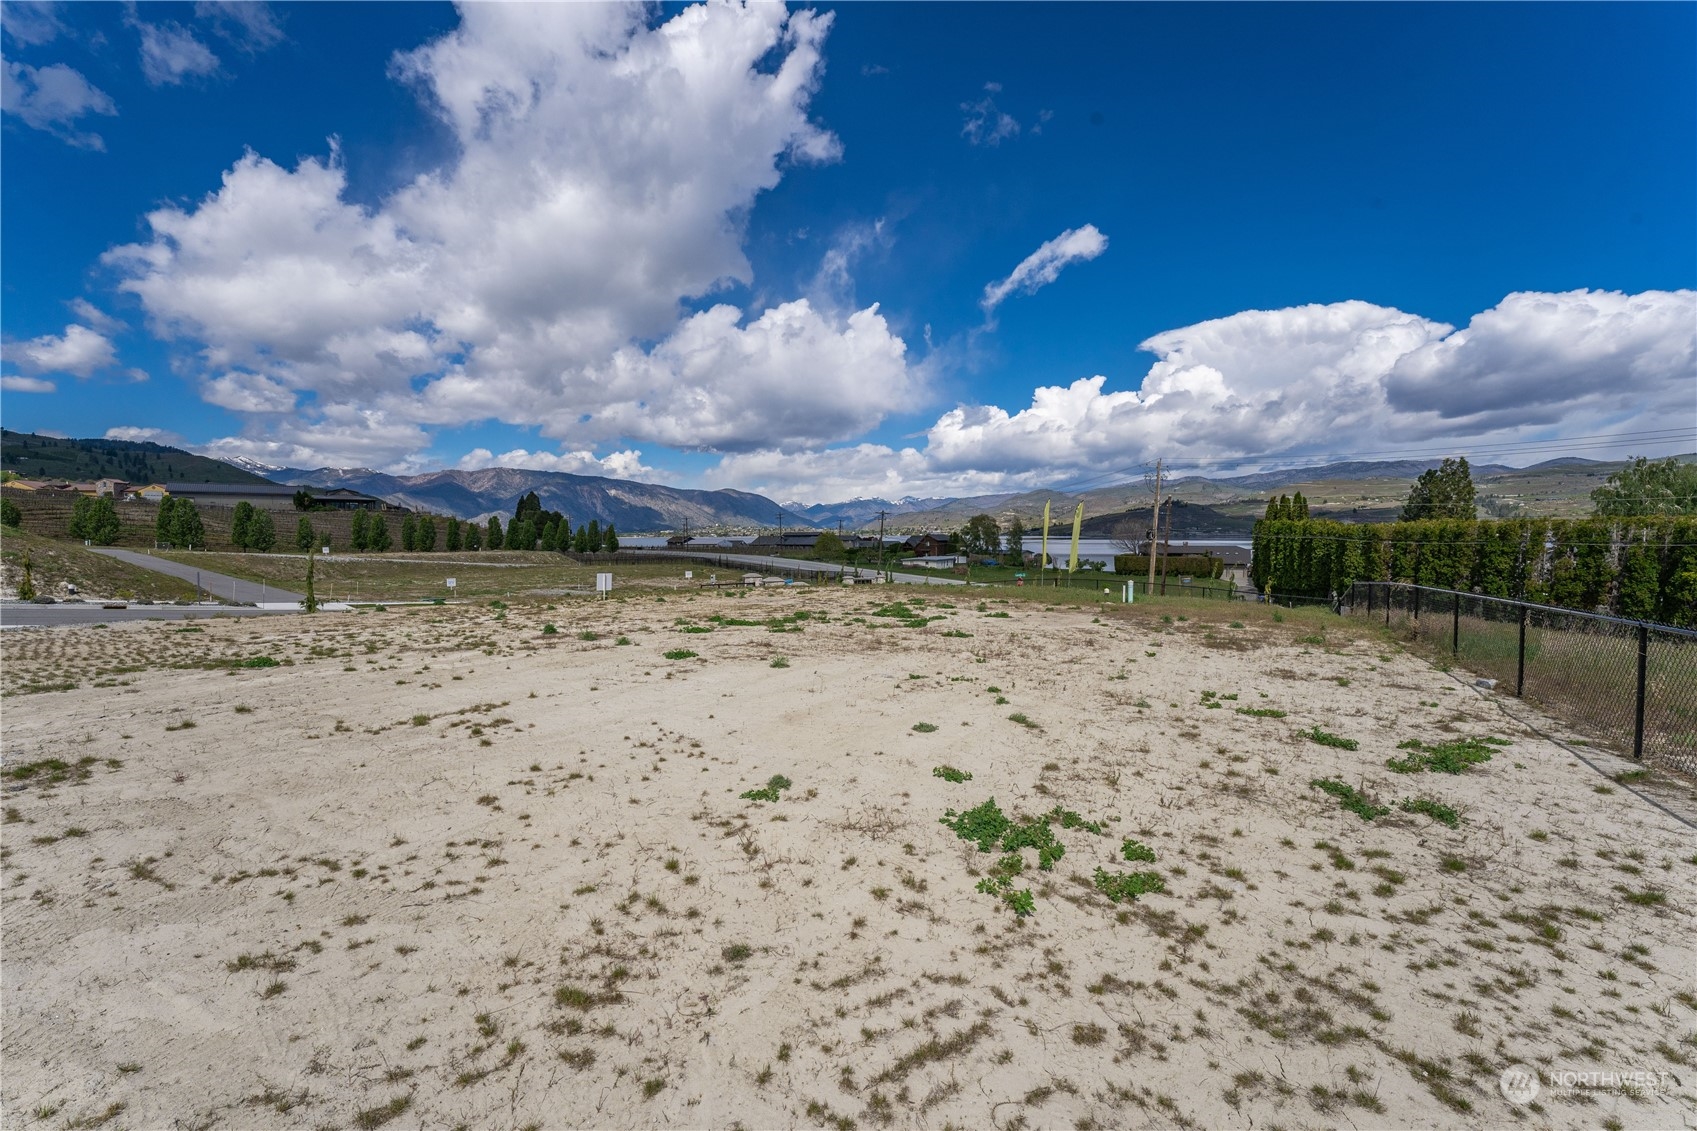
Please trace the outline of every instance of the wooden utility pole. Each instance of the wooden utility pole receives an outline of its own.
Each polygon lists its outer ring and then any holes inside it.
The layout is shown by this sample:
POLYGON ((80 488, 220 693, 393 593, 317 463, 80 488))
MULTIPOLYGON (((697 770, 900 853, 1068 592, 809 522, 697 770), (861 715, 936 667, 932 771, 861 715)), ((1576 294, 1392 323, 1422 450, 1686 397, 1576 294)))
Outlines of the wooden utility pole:
POLYGON ((1155 498, 1152 516, 1152 538, 1148 548, 1149 556, 1148 591, 1153 595, 1155 582, 1156 564, 1156 556, 1158 552, 1160 532, 1160 516, 1162 476, 1162 461, 1158 458, 1155 471, 1155 498))

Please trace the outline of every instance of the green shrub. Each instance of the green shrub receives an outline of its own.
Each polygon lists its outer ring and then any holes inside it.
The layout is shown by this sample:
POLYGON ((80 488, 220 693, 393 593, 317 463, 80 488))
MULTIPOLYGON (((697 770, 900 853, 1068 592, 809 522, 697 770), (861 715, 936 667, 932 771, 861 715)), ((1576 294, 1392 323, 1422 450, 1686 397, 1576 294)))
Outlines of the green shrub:
POLYGON ((792 787, 792 781, 780 773, 771 777, 765 787, 744 792, 740 795, 741 799, 771 802, 777 802, 780 798, 781 791, 792 787))
POLYGON ((1121 852, 1124 859, 1130 862, 1147 862, 1152 863, 1156 861, 1156 855, 1151 848, 1134 839, 1126 839, 1122 844, 1121 852))
POLYGON ((1311 741, 1321 745, 1353 751, 1359 748, 1359 741, 1342 737, 1323 730, 1316 725, 1310 729, 1299 733, 1311 741))
POLYGON ((1412 813, 1423 814, 1451 828, 1458 828, 1460 821, 1460 817, 1456 810, 1433 799, 1423 798, 1415 799, 1403 799, 1398 805, 1401 810, 1412 813))
POLYGON ((1163 877, 1153 872, 1144 872, 1112 874, 1098 866, 1093 875, 1094 886, 1115 904, 1134 901, 1140 895, 1163 892, 1165 888, 1163 877))
POLYGON ((1368 797, 1351 786, 1336 779, 1312 779, 1310 785, 1338 798, 1341 807, 1356 814, 1364 821, 1371 821, 1390 812, 1388 808, 1373 804, 1368 797))

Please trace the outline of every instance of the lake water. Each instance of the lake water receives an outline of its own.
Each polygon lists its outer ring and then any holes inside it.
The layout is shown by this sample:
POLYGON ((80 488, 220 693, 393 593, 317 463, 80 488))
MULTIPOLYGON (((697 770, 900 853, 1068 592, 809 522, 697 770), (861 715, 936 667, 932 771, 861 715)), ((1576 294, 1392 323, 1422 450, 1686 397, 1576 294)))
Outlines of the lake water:
MULTIPOLYGON (((1113 540, 1081 538, 1079 552, 1080 561, 1100 561, 1111 564, 1114 554, 1125 552, 1114 545, 1113 540)), ((1170 551, 1176 554, 1194 550, 1199 552, 1218 547, 1238 547, 1247 548, 1252 544, 1247 540, 1217 539, 1194 539, 1187 542, 1174 542, 1170 551)), ((667 539, 662 536, 639 536, 620 539, 622 546, 634 548, 645 547, 665 547, 667 539)), ((1049 553, 1052 560, 1064 561, 1070 547, 1070 538, 1051 536, 1049 540, 1049 553)), ((1031 553, 1041 552, 1041 535, 1028 535, 1024 540, 1024 548, 1031 553)), ((751 535, 719 539, 705 539, 704 542, 722 541, 740 545, 750 541, 751 535)))

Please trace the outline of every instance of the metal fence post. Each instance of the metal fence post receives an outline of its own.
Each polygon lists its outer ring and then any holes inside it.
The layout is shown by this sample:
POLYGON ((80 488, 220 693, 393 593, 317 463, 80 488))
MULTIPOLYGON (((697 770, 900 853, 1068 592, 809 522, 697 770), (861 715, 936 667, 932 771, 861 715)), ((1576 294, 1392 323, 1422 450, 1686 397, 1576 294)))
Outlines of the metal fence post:
POLYGON ((1459 653, 1459 621, 1461 605, 1461 595, 1457 592, 1453 597, 1452 655, 1459 653))
POLYGON ((1524 604, 1520 606, 1518 655, 1517 668, 1517 697, 1523 697, 1524 682, 1526 633, 1529 614, 1529 608, 1524 604))
POLYGON ((1413 589, 1412 617, 1417 623, 1420 617, 1421 593, 1421 589, 1417 583, 1413 589))
POLYGON ((1648 624, 1640 622, 1638 626, 1638 651, 1634 753, 1634 759, 1643 760, 1644 721, 1646 690, 1648 640, 1648 624))
POLYGON ((1386 591, 1387 595, 1385 605, 1385 624, 1389 628, 1391 617, 1391 603, 1392 591, 1388 584, 1386 591))

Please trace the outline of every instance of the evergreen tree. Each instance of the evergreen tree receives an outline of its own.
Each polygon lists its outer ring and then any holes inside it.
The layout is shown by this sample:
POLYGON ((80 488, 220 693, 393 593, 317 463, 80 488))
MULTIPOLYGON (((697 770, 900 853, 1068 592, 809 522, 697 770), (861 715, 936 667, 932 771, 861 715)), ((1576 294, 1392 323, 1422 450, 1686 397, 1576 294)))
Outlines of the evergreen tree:
POLYGON ((37 595, 36 587, 33 582, 30 553, 26 549, 22 563, 22 576, 18 588, 18 600, 26 602, 33 601, 37 595))
POLYGON ((538 531, 533 519, 528 517, 518 524, 519 534, 519 549, 527 551, 535 550, 538 539, 538 531))
POLYGON ((573 533, 568 519, 562 515, 556 536, 557 548, 561 553, 570 552, 573 548, 573 533))
POLYGON ((303 514, 298 521, 295 542, 296 548, 303 552, 310 552, 316 540, 315 532, 311 520, 303 514))
POLYGON ((515 523, 529 518, 535 521, 540 515, 543 509, 539 498, 535 491, 530 491, 520 498, 515 508, 513 519, 515 523))
POLYGON ((465 525, 464 538, 464 550, 473 552, 481 550, 481 529, 475 522, 468 521, 465 525))
POLYGON ((484 544, 490 551, 502 549, 504 543, 501 524, 498 517, 492 515, 488 521, 484 544))
POLYGON ((589 553, 589 527, 585 525, 577 528, 572 540, 572 550, 580 554, 589 553))
POLYGON ((586 542, 586 552, 592 553, 600 551, 602 545, 602 534, 599 519, 591 519, 587 529, 586 542))
POLYGON ((516 517, 508 522, 503 548, 510 550, 516 550, 520 548, 519 541, 521 530, 521 520, 516 517))
POLYGON ((1423 472, 1412 487, 1401 514, 1401 521, 1428 519, 1455 519, 1470 520, 1475 517, 1476 498, 1469 465, 1465 457, 1453 458, 1446 457, 1438 468, 1423 472))
POLYGON ((175 501, 171 496, 167 496, 160 501, 156 515, 155 530, 156 543, 169 543, 173 541, 175 528, 174 523, 174 511, 175 501))
POLYGON ((386 517, 380 514, 373 514, 368 521, 366 532, 367 549, 372 552, 385 552, 389 550, 392 544, 386 517))
POLYGON ((1292 518, 1298 520, 1306 520, 1309 516, 1308 502, 1299 490, 1292 496, 1292 518))
POLYGON ((446 524, 445 547, 446 552, 459 552, 462 547, 462 534, 460 521, 455 517, 449 517, 446 524))
POLYGON ((437 528, 434 516, 426 516, 421 518, 418 523, 415 534, 416 540, 416 549, 422 552, 434 552, 437 540, 437 528))
POLYGON ((309 552, 307 556, 308 560, 306 578, 304 599, 302 603, 305 613, 315 613, 319 610, 315 592, 314 576, 315 570, 315 560, 313 555, 309 552))
POLYGON ((199 548, 204 549, 206 540, 204 525, 196 505, 192 500, 184 498, 176 501, 172 513, 172 534, 171 541, 176 547, 188 549, 199 548))
POLYGON ((403 551, 410 552, 416 550, 417 538, 417 518, 409 511, 403 518, 401 526, 401 546, 403 551))
POLYGON ((276 534, 274 523, 269 511, 256 507, 250 519, 247 533, 249 548, 259 552, 268 552, 275 546, 276 534))
POLYGON ((614 524, 610 521, 605 530, 603 542, 604 548, 608 553, 616 553, 619 549, 619 541, 614 524))
POLYGON ((367 529, 370 518, 369 513, 362 508, 354 511, 351 521, 350 540, 350 548, 357 552, 367 550, 367 529))
POLYGON ((16 503, 9 499, 0 499, 0 524, 9 527, 16 529, 21 527, 21 521, 22 517, 21 510, 16 503))
POLYGON ((244 552, 249 548, 250 542, 249 529, 255 509, 251 503, 244 500, 237 503, 233 513, 230 539, 233 545, 244 552))
POLYGON ((1289 520, 1294 518, 1291 499, 1287 495, 1281 494, 1278 501, 1277 518, 1281 520, 1289 520))
POLYGON ((558 546, 559 524, 551 522, 544 527, 539 543, 539 549, 548 552, 557 552, 558 546))
POLYGON ((1273 521, 1278 519, 1278 496, 1270 496, 1264 516, 1265 521, 1273 521))

